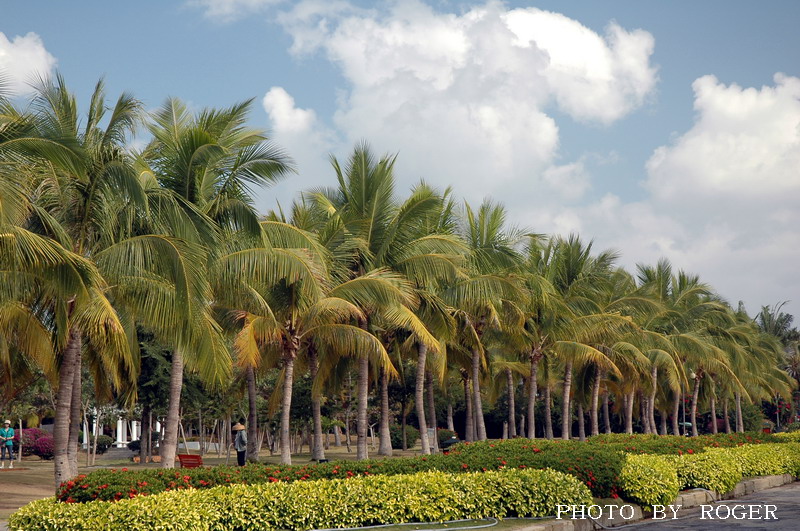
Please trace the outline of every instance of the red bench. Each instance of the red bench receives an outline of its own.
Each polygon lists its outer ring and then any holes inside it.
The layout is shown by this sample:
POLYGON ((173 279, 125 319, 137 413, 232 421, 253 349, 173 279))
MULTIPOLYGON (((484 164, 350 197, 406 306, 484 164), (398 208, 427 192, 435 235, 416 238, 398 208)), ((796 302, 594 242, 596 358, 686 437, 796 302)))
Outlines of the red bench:
POLYGON ((182 468, 195 468, 203 466, 203 462, 202 457, 198 455, 182 454, 178 454, 177 456, 180 462, 182 468))

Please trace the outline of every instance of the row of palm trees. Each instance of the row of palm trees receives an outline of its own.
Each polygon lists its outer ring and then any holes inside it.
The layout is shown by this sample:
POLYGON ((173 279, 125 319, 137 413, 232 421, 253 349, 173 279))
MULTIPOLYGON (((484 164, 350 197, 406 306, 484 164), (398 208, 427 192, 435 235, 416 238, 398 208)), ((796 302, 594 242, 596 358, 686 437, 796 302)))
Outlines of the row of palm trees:
MULTIPOLYGON (((0 271, 0 363, 7 395, 23 387, 36 370, 45 373, 56 392, 55 485, 77 474, 81 374, 88 368, 100 396, 117 396, 134 404, 142 331, 171 350, 170 396, 162 454, 162 466, 174 467, 184 372, 197 372, 208 386, 224 386, 234 374, 247 380, 251 455, 257 455, 256 380, 273 369, 280 374, 271 400, 280 410, 280 460, 290 462, 292 385, 299 374, 311 374, 314 459, 323 459, 321 404, 341 391, 351 373, 357 380, 357 457, 366 459, 370 386, 381 402, 379 455, 391 455, 389 385, 403 359, 416 360, 415 407, 425 454, 436 441, 428 441, 425 396, 454 376, 462 382, 467 396, 466 440, 487 439, 483 410, 490 388, 505 384, 511 399, 520 385, 526 390, 527 435, 537 434, 536 401, 544 400, 544 434, 552 437, 551 396, 562 394, 562 438, 572 436, 572 410, 577 409, 579 436, 585 436, 584 413, 588 410, 591 435, 610 427, 609 398, 614 399, 629 433, 636 415, 647 433, 679 432, 678 409, 685 389, 691 390, 691 432, 696 435, 698 408, 736 407, 736 429, 742 430, 741 402, 791 394, 795 382, 783 369, 781 343, 741 312, 733 310, 696 276, 673 271, 668 261, 638 268, 635 276, 618 267, 614 252, 597 253, 578 237, 548 237, 509 226, 503 206, 487 201, 475 208, 421 182, 402 200, 395 189, 393 156, 376 157, 366 144, 357 145, 347 160, 331 159, 336 186, 306 191, 287 211, 279 208, 260 219, 252 204, 252 191, 293 173, 292 160, 246 122, 251 102, 193 113, 173 98, 152 114, 127 93, 108 106, 101 81, 97 84, 84 118, 61 77, 40 81, 35 98, 24 109, 0 98, 0 271), (141 152, 126 148, 126 141, 144 126, 152 139, 141 152)), ((510 400, 509 435, 517 435, 515 404, 510 400)))

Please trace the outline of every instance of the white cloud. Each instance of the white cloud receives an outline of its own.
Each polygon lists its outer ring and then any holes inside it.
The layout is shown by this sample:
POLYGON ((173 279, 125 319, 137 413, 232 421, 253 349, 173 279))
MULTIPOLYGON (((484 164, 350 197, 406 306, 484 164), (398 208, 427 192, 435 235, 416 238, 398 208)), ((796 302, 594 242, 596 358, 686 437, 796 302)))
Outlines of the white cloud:
POLYGON ((46 49, 39 35, 31 32, 22 37, 18 35, 9 40, 5 34, 0 31, 0 76, 5 77, 9 88, 14 94, 23 95, 31 93, 32 89, 30 83, 34 82, 40 77, 48 78, 58 61, 46 49))
POLYGON ((268 116, 271 126, 271 138, 295 160, 299 177, 290 177, 272 189, 261 192, 257 200, 263 210, 274 207, 274 198, 277 197, 284 201, 294 198, 298 190, 330 184, 331 170, 327 155, 336 148, 336 135, 320 121, 313 109, 305 109, 297 107, 294 99, 283 87, 272 87, 262 99, 262 105, 268 116))
POLYGON ((282 3, 284 0, 188 0, 189 5, 198 7, 204 10, 204 14, 207 18, 224 22, 228 22, 242 17, 248 14, 261 11, 271 6, 282 3))
POLYGON ((558 197, 578 198, 589 186, 581 161, 564 164, 559 160, 559 129, 548 109, 553 104, 577 119, 607 124, 619 119, 641 105, 656 83, 655 69, 648 63, 653 49, 653 37, 641 30, 629 32, 612 23, 603 37, 565 16, 532 8, 511 10, 494 1, 459 14, 442 13, 418 1, 395 2, 386 10, 364 10, 344 2, 326 3, 313 0, 299 3, 278 19, 293 39, 292 54, 321 53, 337 66, 347 82, 332 120, 347 146, 367 138, 378 151, 399 151, 398 172, 403 187, 422 177, 433 180, 442 175, 454 182, 457 192, 477 201, 486 193, 485 183, 490 179, 494 187, 530 189, 542 185, 558 197))
POLYGON ((538 220, 548 229, 559 230, 570 216, 579 220, 578 228, 597 238, 598 245, 620 248, 627 266, 632 267, 636 262, 653 263, 661 256, 669 257, 675 266, 699 274, 735 304, 738 299, 746 300, 751 314, 762 305, 789 299, 793 301, 789 312, 800 313, 800 279, 797 274, 800 255, 800 78, 775 75, 775 85, 758 88, 743 88, 734 84, 726 85, 709 75, 694 82, 696 119, 693 126, 668 145, 657 148, 647 164, 646 188, 652 195, 640 202, 626 204, 610 194, 598 202, 562 211, 540 212, 538 220))

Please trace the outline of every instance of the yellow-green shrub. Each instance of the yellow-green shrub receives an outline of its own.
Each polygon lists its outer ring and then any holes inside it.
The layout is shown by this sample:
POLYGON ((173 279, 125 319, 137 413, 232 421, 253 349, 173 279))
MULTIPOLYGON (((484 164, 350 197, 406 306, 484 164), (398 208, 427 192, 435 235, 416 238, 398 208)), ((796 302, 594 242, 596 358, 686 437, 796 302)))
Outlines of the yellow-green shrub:
POLYGON ((592 499, 589 489, 574 477, 551 470, 505 470, 495 472, 459 474, 424 472, 410 475, 372 476, 349 479, 233 486, 199 490, 193 489, 173 491, 116 502, 95 502, 83 504, 59 503, 53 498, 33 502, 13 514, 9 522, 11 529, 37 530, 152 529, 178 530, 301 529, 362 526, 385 523, 422 522, 468 518, 554 515, 558 504, 590 504, 592 499))
POLYGON ((783 432, 775 434, 775 436, 785 441, 790 442, 795 442, 800 443, 800 431, 793 431, 791 432, 783 432))
POLYGON ((626 499, 638 502, 646 506, 657 504, 669 504, 673 502, 679 491, 680 484, 674 467, 667 456, 645 455, 637 455, 631 454, 627 456, 620 475, 620 482, 626 499))
POLYGON ((709 452, 720 452, 737 463, 741 470, 743 477, 748 477, 783 474, 789 473, 797 476, 800 471, 800 443, 784 443, 777 444, 746 445, 734 448, 709 450, 709 452))
POLYGON ((730 492, 742 478, 742 471, 738 463, 729 456, 724 449, 710 449, 701 453, 690 455, 685 455, 672 458, 681 486, 681 490, 688 488, 703 488, 721 493, 730 492))

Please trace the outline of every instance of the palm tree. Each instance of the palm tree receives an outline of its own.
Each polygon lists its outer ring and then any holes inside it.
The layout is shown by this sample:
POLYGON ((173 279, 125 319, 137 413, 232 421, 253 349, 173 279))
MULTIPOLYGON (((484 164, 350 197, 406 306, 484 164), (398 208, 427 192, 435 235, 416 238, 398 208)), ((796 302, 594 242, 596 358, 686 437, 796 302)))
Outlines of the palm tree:
MULTIPOLYGON (((453 273, 455 267, 452 256, 459 247, 456 239, 443 235, 419 236, 419 227, 440 208, 441 198, 426 186, 418 186, 406 201, 400 204, 395 201, 393 168, 396 157, 386 155, 376 160, 369 146, 357 145, 344 167, 334 156, 332 162, 337 177, 338 189, 312 191, 308 196, 328 218, 319 235, 320 240, 341 266, 340 273, 346 280, 368 275, 375 270, 394 271, 406 280, 402 287, 404 299, 401 304, 383 308, 365 307, 365 318, 358 324, 365 330, 380 328, 387 331, 402 329, 410 332, 416 341, 424 343, 430 351, 438 349, 440 344, 414 312, 420 302, 419 286, 427 284, 429 280, 453 273)), ((359 459, 367 458, 367 404, 369 380, 369 360, 363 356, 358 359, 357 455, 359 459)), ((388 443, 387 418, 384 413, 382 436, 384 452, 388 443)), ((389 384, 384 374, 382 385, 389 384)))
POLYGON ((90 101, 84 126, 80 127, 76 102, 60 76, 40 83, 32 106, 35 110, 32 126, 26 134, 5 143, 4 148, 31 162, 30 175, 37 187, 38 197, 31 221, 46 234, 52 234, 77 254, 92 261, 101 279, 90 290, 86 303, 77 299, 52 299, 53 320, 65 340, 57 348, 61 354, 54 435, 56 449, 55 468, 56 486, 77 472, 77 442, 80 419, 80 394, 81 351, 100 363, 118 389, 127 381, 135 382, 136 368, 130 344, 135 344, 135 324, 140 323, 159 333, 176 335, 175 344, 185 347, 202 341, 203 309, 207 295, 202 289, 202 273, 197 266, 204 260, 203 253, 186 242, 167 235, 160 229, 169 222, 157 214, 163 209, 149 210, 148 196, 122 144, 139 119, 140 107, 137 101, 125 93, 118 99, 106 120, 103 83, 99 81, 90 101))
MULTIPOLYGON (((170 99, 153 115, 149 128, 154 138, 142 154, 143 172, 159 182, 161 186, 177 196, 187 215, 193 219, 202 218, 213 220, 217 231, 215 236, 226 240, 244 236, 257 237, 260 231, 258 217, 253 208, 250 187, 272 184, 292 170, 291 161, 268 141, 261 131, 244 126, 252 101, 247 101, 222 110, 206 109, 193 116, 179 99, 170 99)), ((184 351, 177 349, 173 352, 170 385, 170 397, 162 456, 162 467, 173 467, 178 433, 180 402, 185 354, 190 356, 190 362, 222 367, 228 356, 218 348, 184 351)), ((256 416, 251 411, 248 440, 254 445, 257 438, 256 416)), ((215 241, 207 234, 202 236, 202 243, 215 247, 215 241)), ((219 336, 218 325, 209 322, 209 333, 219 336)))

